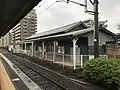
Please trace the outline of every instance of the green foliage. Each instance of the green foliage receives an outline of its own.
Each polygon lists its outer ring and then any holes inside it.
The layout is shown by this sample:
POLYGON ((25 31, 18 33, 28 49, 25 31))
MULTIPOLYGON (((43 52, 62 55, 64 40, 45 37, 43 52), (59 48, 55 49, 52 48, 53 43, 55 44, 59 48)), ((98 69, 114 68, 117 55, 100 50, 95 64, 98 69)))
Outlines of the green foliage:
POLYGON ((95 83, 106 86, 110 88, 116 88, 120 83, 120 60, 116 59, 99 58, 98 58, 96 59, 88 60, 90 61, 86 62, 86 64, 84 66, 83 73, 85 77, 87 80, 92 82, 95 83))

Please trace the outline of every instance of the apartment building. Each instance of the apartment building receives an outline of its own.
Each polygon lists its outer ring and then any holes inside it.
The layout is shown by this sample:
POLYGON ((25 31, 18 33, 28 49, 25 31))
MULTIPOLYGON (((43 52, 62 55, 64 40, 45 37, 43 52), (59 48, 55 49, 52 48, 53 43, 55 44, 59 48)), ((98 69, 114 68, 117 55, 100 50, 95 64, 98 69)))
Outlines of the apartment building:
POLYGON ((0 38, 0 47, 8 47, 10 45, 11 39, 11 33, 9 31, 6 35, 0 38))
POLYGON ((34 9, 24 17, 16 26, 11 29, 11 33, 12 39, 11 37, 12 41, 11 39, 11 44, 14 50, 15 49, 22 49, 23 42, 26 40, 24 39, 36 33, 37 27, 37 15, 35 11, 35 9, 34 9))

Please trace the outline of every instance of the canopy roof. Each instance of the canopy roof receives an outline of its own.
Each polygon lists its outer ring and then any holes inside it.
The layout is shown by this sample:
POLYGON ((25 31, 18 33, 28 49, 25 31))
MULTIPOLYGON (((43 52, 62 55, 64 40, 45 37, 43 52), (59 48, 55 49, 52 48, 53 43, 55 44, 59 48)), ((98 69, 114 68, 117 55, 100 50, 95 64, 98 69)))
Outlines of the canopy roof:
POLYGON ((28 13, 41 1, 43 0, 1 0, 0 3, 0 36, 3 36, 4 35, 13 27, 28 13))
MULTIPOLYGON (((46 39, 54 38, 58 38, 68 36, 72 36, 73 37, 82 35, 88 33, 95 30, 94 29, 91 25, 91 27, 87 27, 84 23, 85 22, 80 21, 78 22, 77 22, 70 24, 60 27, 47 31, 42 32, 37 34, 35 34, 31 36, 26 38, 25 40, 28 41, 32 41, 46 39), (81 29, 78 29, 76 32, 75 28, 76 28, 81 25, 85 27, 81 29)), ((116 34, 113 33, 105 28, 100 26, 99 29, 99 31, 102 31, 113 37, 116 37, 116 34)))
POLYGON ((41 37, 37 38, 36 38, 28 40, 26 38, 26 41, 33 41, 46 39, 57 38, 68 36, 72 36, 73 37, 85 34, 90 32, 94 30, 93 28, 89 28, 81 30, 65 33, 66 34, 61 34, 52 36, 48 36, 40 38, 41 37))

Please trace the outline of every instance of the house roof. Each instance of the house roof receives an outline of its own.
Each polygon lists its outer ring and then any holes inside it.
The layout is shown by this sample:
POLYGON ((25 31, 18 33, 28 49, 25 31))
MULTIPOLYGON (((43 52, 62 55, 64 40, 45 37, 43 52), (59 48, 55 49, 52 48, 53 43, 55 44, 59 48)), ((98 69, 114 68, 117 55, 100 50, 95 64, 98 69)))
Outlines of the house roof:
POLYGON ((117 33, 117 39, 120 40, 120 33, 117 33))
POLYGON ((86 33, 88 33, 94 30, 93 28, 89 28, 85 29, 76 31, 69 32, 64 34, 62 34, 51 36, 42 37, 30 39, 31 40, 25 40, 27 41, 31 41, 40 40, 54 38, 58 38, 56 37, 60 38, 59 37, 71 36, 76 37, 74 36, 82 35, 86 33))
POLYGON ((105 32, 110 35, 114 37, 116 37, 116 34, 103 27, 99 27, 99 30, 103 30, 101 31, 105 32))
MULTIPOLYGON (((76 22, 65 26, 61 27, 48 31, 47 31, 40 33, 36 34, 25 39, 28 40, 36 40, 49 38, 60 37, 72 35, 73 37, 76 36, 88 33, 95 30, 93 29, 95 28, 91 27, 87 28, 86 24, 85 27, 88 29, 76 30, 78 31, 67 32, 70 30, 74 28, 75 27, 76 27, 81 24, 84 26, 84 22, 78 21, 80 22, 76 22), (60 32, 64 32, 65 33, 60 33, 60 32), (60 34, 57 34, 58 33, 60 34)), ((103 27, 99 27, 99 31, 100 30, 114 37, 115 36, 117 35, 113 33, 103 27)))
POLYGON ((80 21, 78 22, 77 22, 67 25, 54 29, 47 31, 41 33, 35 34, 25 39, 31 39, 39 37, 46 36, 53 34, 56 34, 62 32, 66 32, 79 25, 83 23, 80 21))

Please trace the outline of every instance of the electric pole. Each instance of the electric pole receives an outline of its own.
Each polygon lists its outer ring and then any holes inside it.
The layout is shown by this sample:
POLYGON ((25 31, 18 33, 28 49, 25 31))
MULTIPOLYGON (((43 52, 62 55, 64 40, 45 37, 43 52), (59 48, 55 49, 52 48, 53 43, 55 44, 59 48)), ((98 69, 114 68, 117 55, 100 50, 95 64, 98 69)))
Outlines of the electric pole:
POLYGON ((91 11, 87 10, 87 0, 85 0, 85 4, 76 3, 76 2, 69 0, 67 0, 67 3, 71 2, 77 4, 81 6, 84 6, 85 8, 85 12, 90 14, 93 15, 94 15, 94 37, 93 35, 94 39, 93 42, 94 40, 94 58, 100 57, 99 56, 99 35, 98 22, 98 13, 99 15, 98 10, 98 4, 99 4, 98 0, 92 0, 94 1, 90 0, 89 0, 92 5, 93 5, 94 9, 94 11, 91 11))
POLYGON ((100 57, 99 56, 99 35, 98 22, 98 13, 99 15, 98 10, 98 2, 99 4, 98 0, 94 0, 94 58, 100 57))

